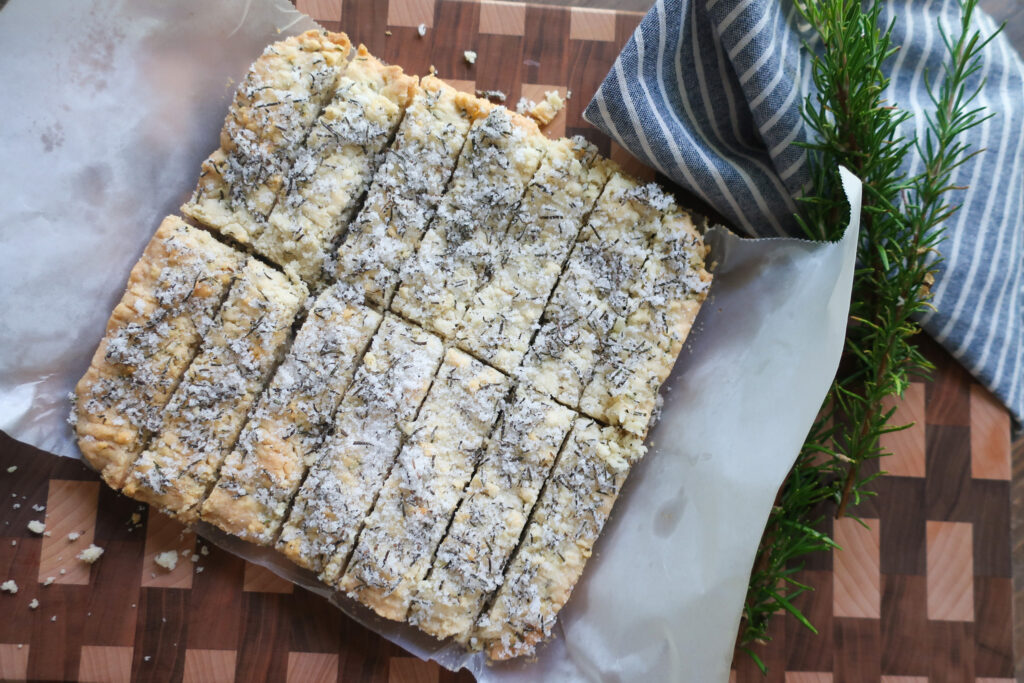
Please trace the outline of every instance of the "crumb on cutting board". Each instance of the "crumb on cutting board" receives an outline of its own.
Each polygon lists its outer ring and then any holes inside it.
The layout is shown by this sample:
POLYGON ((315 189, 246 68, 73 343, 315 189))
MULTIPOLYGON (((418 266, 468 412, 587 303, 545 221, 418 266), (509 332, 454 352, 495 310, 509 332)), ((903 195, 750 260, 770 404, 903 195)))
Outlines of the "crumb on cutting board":
POLYGON ((173 571, 177 564, 178 558, 178 553, 174 550, 168 550, 155 556, 154 561, 158 566, 162 567, 168 571, 173 571))

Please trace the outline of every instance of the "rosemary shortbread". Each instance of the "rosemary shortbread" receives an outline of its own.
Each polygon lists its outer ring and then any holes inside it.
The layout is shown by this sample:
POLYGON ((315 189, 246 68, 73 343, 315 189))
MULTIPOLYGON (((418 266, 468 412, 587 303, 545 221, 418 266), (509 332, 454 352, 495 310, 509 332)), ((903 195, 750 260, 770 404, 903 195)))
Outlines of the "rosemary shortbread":
POLYGON ((337 578, 347 557, 400 448, 404 426, 415 417, 442 360, 443 350, 440 338, 387 313, 337 413, 332 435, 314 455, 315 462, 296 497, 289 517, 282 530, 277 548, 296 564, 326 576, 330 583, 337 578))
POLYGON ((464 314, 478 288, 486 283, 497 262, 505 232, 516 206, 542 158, 545 139, 533 121, 495 106, 487 116, 474 122, 462 151, 448 191, 442 199, 433 222, 421 241, 417 255, 402 268, 401 285, 392 304, 393 310, 449 339, 454 335, 456 325, 464 314))
POLYGON ((419 90, 408 107, 386 159, 378 170, 361 211, 350 227, 339 250, 337 271, 363 292, 368 301, 381 306, 389 304, 394 293, 400 268, 416 251, 423 233, 431 222, 452 173, 473 119, 486 114, 492 106, 485 101, 457 91, 433 76, 421 79, 419 90))
POLYGON ((673 367, 710 285, 711 277, 704 267, 704 248, 702 240, 690 216, 673 205, 663 215, 641 278, 629 293, 638 304, 622 325, 617 325, 603 340, 601 358, 590 382, 584 391, 579 404, 581 412, 639 435, 645 435, 657 402, 658 391, 673 367))
POLYGON ((385 618, 399 620, 405 618, 417 586, 429 570, 432 557, 474 471, 478 455, 498 416, 499 405, 509 386, 508 377, 455 349, 449 349, 423 406, 365 524, 347 567, 338 584, 340 588, 385 618))
POLYGON ((544 310, 541 327, 523 363, 521 374, 528 383, 569 406, 576 407, 600 360, 603 341, 640 303, 628 293, 644 276, 643 266, 649 255, 653 234, 660 223, 660 213, 672 200, 654 185, 645 185, 617 171, 608 181, 587 223, 581 231, 552 297, 544 310))
POLYGON ((270 374, 289 335, 293 321, 306 297, 306 288, 251 257, 232 287, 204 341, 202 348, 168 403, 162 428, 133 466, 123 490, 127 495, 152 504, 187 522, 195 521, 200 504, 215 481, 221 463, 233 446, 245 420, 248 409, 254 404, 270 374))
POLYGON ((352 292, 347 286, 335 285, 324 291, 311 307, 285 359, 276 371, 270 385, 263 393, 242 432, 234 449, 223 464, 217 484, 202 506, 201 519, 228 532, 261 545, 271 545, 275 540, 289 505, 307 471, 316 450, 324 438, 361 357, 381 321, 381 314, 353 301, 352 292))
POLYGON ((105 336, 94 354, 90 367, 76 387, 73 420, 82 454, 112 488, 120 488, 135 458, 142 452, 148 436, 159 428, 163 410, 200 346, 234 277, 244 263, 243 255, 213 239, 208 233, 187 226, 179 217, 165 217, 129 277, 126 291, 110 317, 105 336))
POLYGON ((309 31, 300 35, 270 45, 250 68, 231 105, 221 133, 220 147, 203 163, 197 187, 190 201, 181 207, 183 214, 242 243, 251 243, 260 233, 281 189, 286 185, 294 162, 323 105, 330 99, 351 50, 351 43, 345 34, 309 31))
POLYGON ((454 517, 446 537, 440 545, 428 576, 420 582, 408 620, 424 631, 438 638, 455 637, 462 641, 466 639, 487 598, 501 586, 505 565, 515 548, 542 486, 572 425, 575 413, 550 399, 521 385, 503 412, 499 425, 454 517))
POLYGON ((348 595, 378 613, 499 659, 530 653, 546 637, 579 578, 631 465, 639 459, 660 388, 671 370, 710 286, 700 229, 669 195, 628 175, 581 138, 548 140, 534 121, 429 77, 418 80, 352 46, 343 34, 308 32, 269 47, 251 68, 231 105, 218 150, 204 163, 197 190, 183 211, 211 233, 167 218, 143 255, 77 393, 74 417, 83 454, 111 485, 190 524, 201 521, 278 552, 327 588, 348 595))
POLYGON ((464 318, 459 324, 456 337, 459 346, 506 372, 511 372, 520 364, 536 329, 536 325, 580 229, 607 181, 612 164, 599 158, 595 147, 580 137, 546 142, 544 160, 528 187, 500 249, 493 278, 475 295, 464 318))
POLYGON ((368 53, 361 44, 337 83, 334 94, 314 124, 291 169, 288 181, 263 230, 253 243, 256 251, 307 282, 316 283, 323 281, 331 268, 328 258, 336 248, 338 239, 354 215, 407 105, 415 93, 417 78, 404 74, 399 67, 385 65, 368 53))
POLYGON ((571 594, 631 467, 645 452, 642 439, 612 427, 602 427, 588 418, 578 418, 537 503, 521 543, 509 565, 491 607, 480 616, 470 640, 471 647, 483 647, 492 659, 502 660, 532 653, 538 643, 549 637, 558 613, 571 594))

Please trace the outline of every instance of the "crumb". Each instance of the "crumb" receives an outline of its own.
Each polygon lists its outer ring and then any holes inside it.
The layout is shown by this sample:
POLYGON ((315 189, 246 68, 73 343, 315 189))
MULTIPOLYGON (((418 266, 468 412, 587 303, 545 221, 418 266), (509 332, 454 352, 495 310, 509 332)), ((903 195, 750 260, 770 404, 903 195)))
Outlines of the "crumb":
POLYGON ((104 553, 104 549, 93 544, 90 544, 90 546, 77 555, 77 558, 88 564, 93 564, 104 553))
POLYGON ((14 473, 18 468, 16 465, 12 465, 7 468, 7 472, 10 473, 14 473))
POLYGON ((39 605, 39 603, 38 599, 34 598, 30 601, 29 606, 29 608, 33 610, 37 609, 39 605))
POLYGON ((45 530, 45 524, 37 520, 33 520, 27 523, 28 530, 34 533, 39 534, 43 534, 45 530))
POLYGON ((11 544, 12 547, 17 546, 17 540, 13 540, 12 539, 11 544))
POLYGON ((129 524, 136 525, 140 523, 141 519, 141 515, 137 512, 132 514, 130 518, 129 524))
POLYGON ((154 559, 155 563, 169 571, 173 571, 177 564, 178 556, 177 551, 171 550, 158 554, 154 559))
POLYGON ((507 97, 503 91, 497 90, 476 90, 476 94, 478 97, 482 97, 488 100, 503 103, 506 101, 507 97))
POLYGON ((151 661, 151 656, 147 655, 143 657, 144 662, 148 662, 151 661))
POLYGON ((209 550, 208 546, 203 545, 202 547, 201 545, 200 551, 201 555, 206 556, 208 556, 210 551, 209 550))
POLYGON ((34 504, 32 507, 33 510, 37 512, 41 512, 45 511, 46 507, 47 506, 43 505, 34 504))
POLYGON ((79 532, 70 532, 67 537, 68 541, 73 542, 79 539, 81 535, 79 532))
POLYGON ((48 586, 54 583, 56 577, 52 576, 48 576, 43 583, 44 586, 48 586))
POLYGON ((197 566, 195 570, 196 573, 203 573, 201 572, 205 569, 204 568, 203 566, 197 566))
POLYGON ((393 35, 392 32, 393 31, 387 30, 385 31, 385 35, 389 37, 393 35))
POLYGON ((66 575, 66 569, 62 568, 59 570, 59 574, 62 575, 66 575))
POLYGON ((197 553, 193 553, 190 558, 193 563, 199 562, 198 561, 201 556, 197 553))
POLYGON ((467 63, 471 65, 476 63, 477 56, 477 52, 470 50, 466 50, 464 53, 464 58, 467 63))
POLYGON ((51 622, 56 622, 57 620, 57 616, 55 615, 54 614, 51 618, 51 622))
POLYGON ((543 101, 537 103, 525 97, 521 98, 517 104, 516 111, 521 114, 527 115, 536 120, 539 125, 543 126, 549 124, 565 106, 565 101, 556 90, 545 91, 545 97, 543 101))
POLYGON ((418 34, 420 37, 424 37, 426 35, 427 29, 426 25, 424 23, 420 23, 417 29, 418 34))
POLYGON ((11 579, 9 579, 0 584, 0 591, 8 592, 12 595, 18 593, 18 587, 15 581, 11 579))
POLYGON ((16 510, 20 508, 21 507, 20 503, 14 503, 11 508, 16 510))

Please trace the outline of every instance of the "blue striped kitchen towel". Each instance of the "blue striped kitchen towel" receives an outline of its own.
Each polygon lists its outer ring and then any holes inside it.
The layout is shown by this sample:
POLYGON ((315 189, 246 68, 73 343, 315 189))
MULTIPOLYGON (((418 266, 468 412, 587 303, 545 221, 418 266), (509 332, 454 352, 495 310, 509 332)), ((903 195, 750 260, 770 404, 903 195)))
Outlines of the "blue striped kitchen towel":
MULTIPOLYGON (((746 235, 800 235, 793 218, 796 198, 810 181, 805 154, 795 143, 809 139, 799 108, 813 86, 805 41, 813 48, 817 37, 800 15, 793 0, 658 0, 638 27, 585 112, 585 117, 643 160, 707 202, 746 235)), ((1024 131, 1024 63, 1002 34, 984 50, 981 77, 986 83, 977 102, 996 115, 970 133, 970 144, 985 151, 959 169, 953 181, 970 187, 958 199, 963 205, 949 225, 940 249, 943 257, 933 290, 935 310, 920 319, 924 329, 1011 409, 1019 427, 1024 416, 1024 131)), ((959 35, 960 10, 956 0, 889 0, 882 16, 886 23, 896 16, 892 42, 901 49, 889 62, 891 82, 886 98, 915 115, 906 126, 916 126, 922 140, 930 101, 925 90, 925 73, 936 79, 948 54, 937 27, 940 20, 947 35, 959 35)), ((990 17, 977 11, 974 24, 986 37, 997 29, 990 17)), ((919 173, 921 160, 913 157, 905 171, 919 173)))

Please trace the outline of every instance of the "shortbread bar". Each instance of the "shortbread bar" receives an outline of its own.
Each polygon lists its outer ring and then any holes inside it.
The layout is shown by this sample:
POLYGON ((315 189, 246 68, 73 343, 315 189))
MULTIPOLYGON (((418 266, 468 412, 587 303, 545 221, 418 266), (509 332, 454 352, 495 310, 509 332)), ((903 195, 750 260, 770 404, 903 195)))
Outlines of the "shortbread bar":
POLYGON ((284 555, 301 566, 336 580, 400 448, 404 426, 416 416, 442 359, 443 347, 438 337, 387 313, 337 413, 333 434, 314 455, 315 461, 297 496, 277 546, 284 555))
POLYGON ((222 466, 218 483, 202 506, 201 518, 227 532, 261 545, 269 545, 274 542, 290 503, 305 475, 317 448, 326 436, 342 397, 348 388, 358 362, 381 321, 381 314, 353 301, 353 292, 345 285, 335 285, 324 291, 312 306, 287 356, 244 427, 237 444, 222 466))
POLYGON ((190 524, 198 517, 198 507, 215 481, 221 463, 233 446, 249 410, 260 394, 290 333, 291 325, 306 296, 306 288, 251 257, 229 293, 205 339, 203 346, 167 406, 162 429, 135 463, 124 488, 126 495, 154 505, 190 524))
POLYGON ((673 206, 663 216, 641 279, 629 294, 641 303, 621 327, 614 329, 604 341, 601 359, 591 381, 580 400, 580 411, 608 423, 614 424, 642 437, 646 434, 656 403, 659 388, 671 372, 709 287, 712 276, 704 269, 704 249, 702 240, 689 215, 673 206))
POLYGON ((220 147, 203 163, 198 185, 191 200, 181 207, 182 212, 201 223, 243 243, 250 243, 260 234, 278 193, 285 184, 297 155, 323 105, 329 100, 351 49, 351 42, 344 34, 310 31, 269 46, 250 68, 229 109, 221 135, 220 147))
POLYGON ((126 291, 108 321, 106 335, 95 352, 89 369, 77 385, 73 420, 82 454, 112 488, 120 489, 132 463, 143 449, 149 436, 159 428, 163 410, 197 351, 234 277, 242 267, 244 256, 216 241, 206 232, 189 227, 180 218, 173 216, 164 219, 130 274, 126 291))
POLYGON ((503 577, 503 583, 488 611, 480 617, 470 641, 471 646, 484 648, 492 659, 502 660, 533 653, 537 644, 550 636, 558 613, 567 600, 580 576, 631 466, 643 456, 645 449, 640 438, 612 427, 602 427, 587 418, 578 418, 535 508, 521 544, 503 577))
POLYGON ((294 163, 285 189, 269 217, 267 225, 254 242, 256 251, 310 283, 318 283, 330 276, 328 257, 335 251, 338 239, 355 213, 407 105, 415 93, 417 78, 404 74, 399 67, 385 65, 375 58, 361 44, 339 80, 333 97, 316 121, 294 163))
POLYGON ((660 220, 660 212, 672 201, 653 185, 640 185, 636 180, 616 172, 608 182, 575 246, 553 295, 544 312, 541 327, 523 363, 523 377, 536 388, 554 397, 566 405, 577 407, 579 399, 589 382, 600 359, 602 340, 640 304, 627 292, 643 278, 643 266, 649 254, 650 243, 660 220))
POLYGON ((407 109, 387 157, 377 172, 360 214, 350 226, 338 255, 337 275, 359 288, 370 302, 382 306, 389 304, 396 288, 400 268, 416 251, 423 233, 431 222, 452 173, 473 119, 484 115, 492 107, 487 102, 457 91, 436 78, 428 76, 421 80, 420 89, 407 109))
POLYGON ((434 553, 474 471, 478 455, 498 416, 499 405, 508 389, 508 379, 499 372, 455 349, 450 348, 408 439, 403 447, 364 527, 350 561, 337 586, 384 617, 395 620, 404 620, 416 588, 429 569, 434 553))
POLYGON ((493 279, 474 296, 464 319, 460 322, 456 336, 458 345, 506 372, 512 372, 521 362, 536 329, 537 324, 584 220, 588 216, 608 178, 612 164, 598 158, 597 148, 579 137, 547 142, 544 161, 528 186, 522 202, 500 248, 501 253, 493 279))
POLYGON ((486 117, 475 122, 460 156, 450 187, 440 204, 431 227, 423 237, 417 254, 402 270, 402 283, 392 305, 398 313, 450 339, 478 288, 487 282, 489 272, 496 266, 500 247, 516 206, 542 158, 545 139, 533 121, 496 107, 486 117))
POLYGON ((459 641, 466 639, 487 598, 500 587, 505 566, 515 548, 542 486, 572 425, 576 413, 533 391, 520 385, 513 400, 504 410, 499 427, 467 489, 465 496, 439 549, 428 576, 421 582, 412 603, 409 621, 436 638, 456 637, 459 641))

